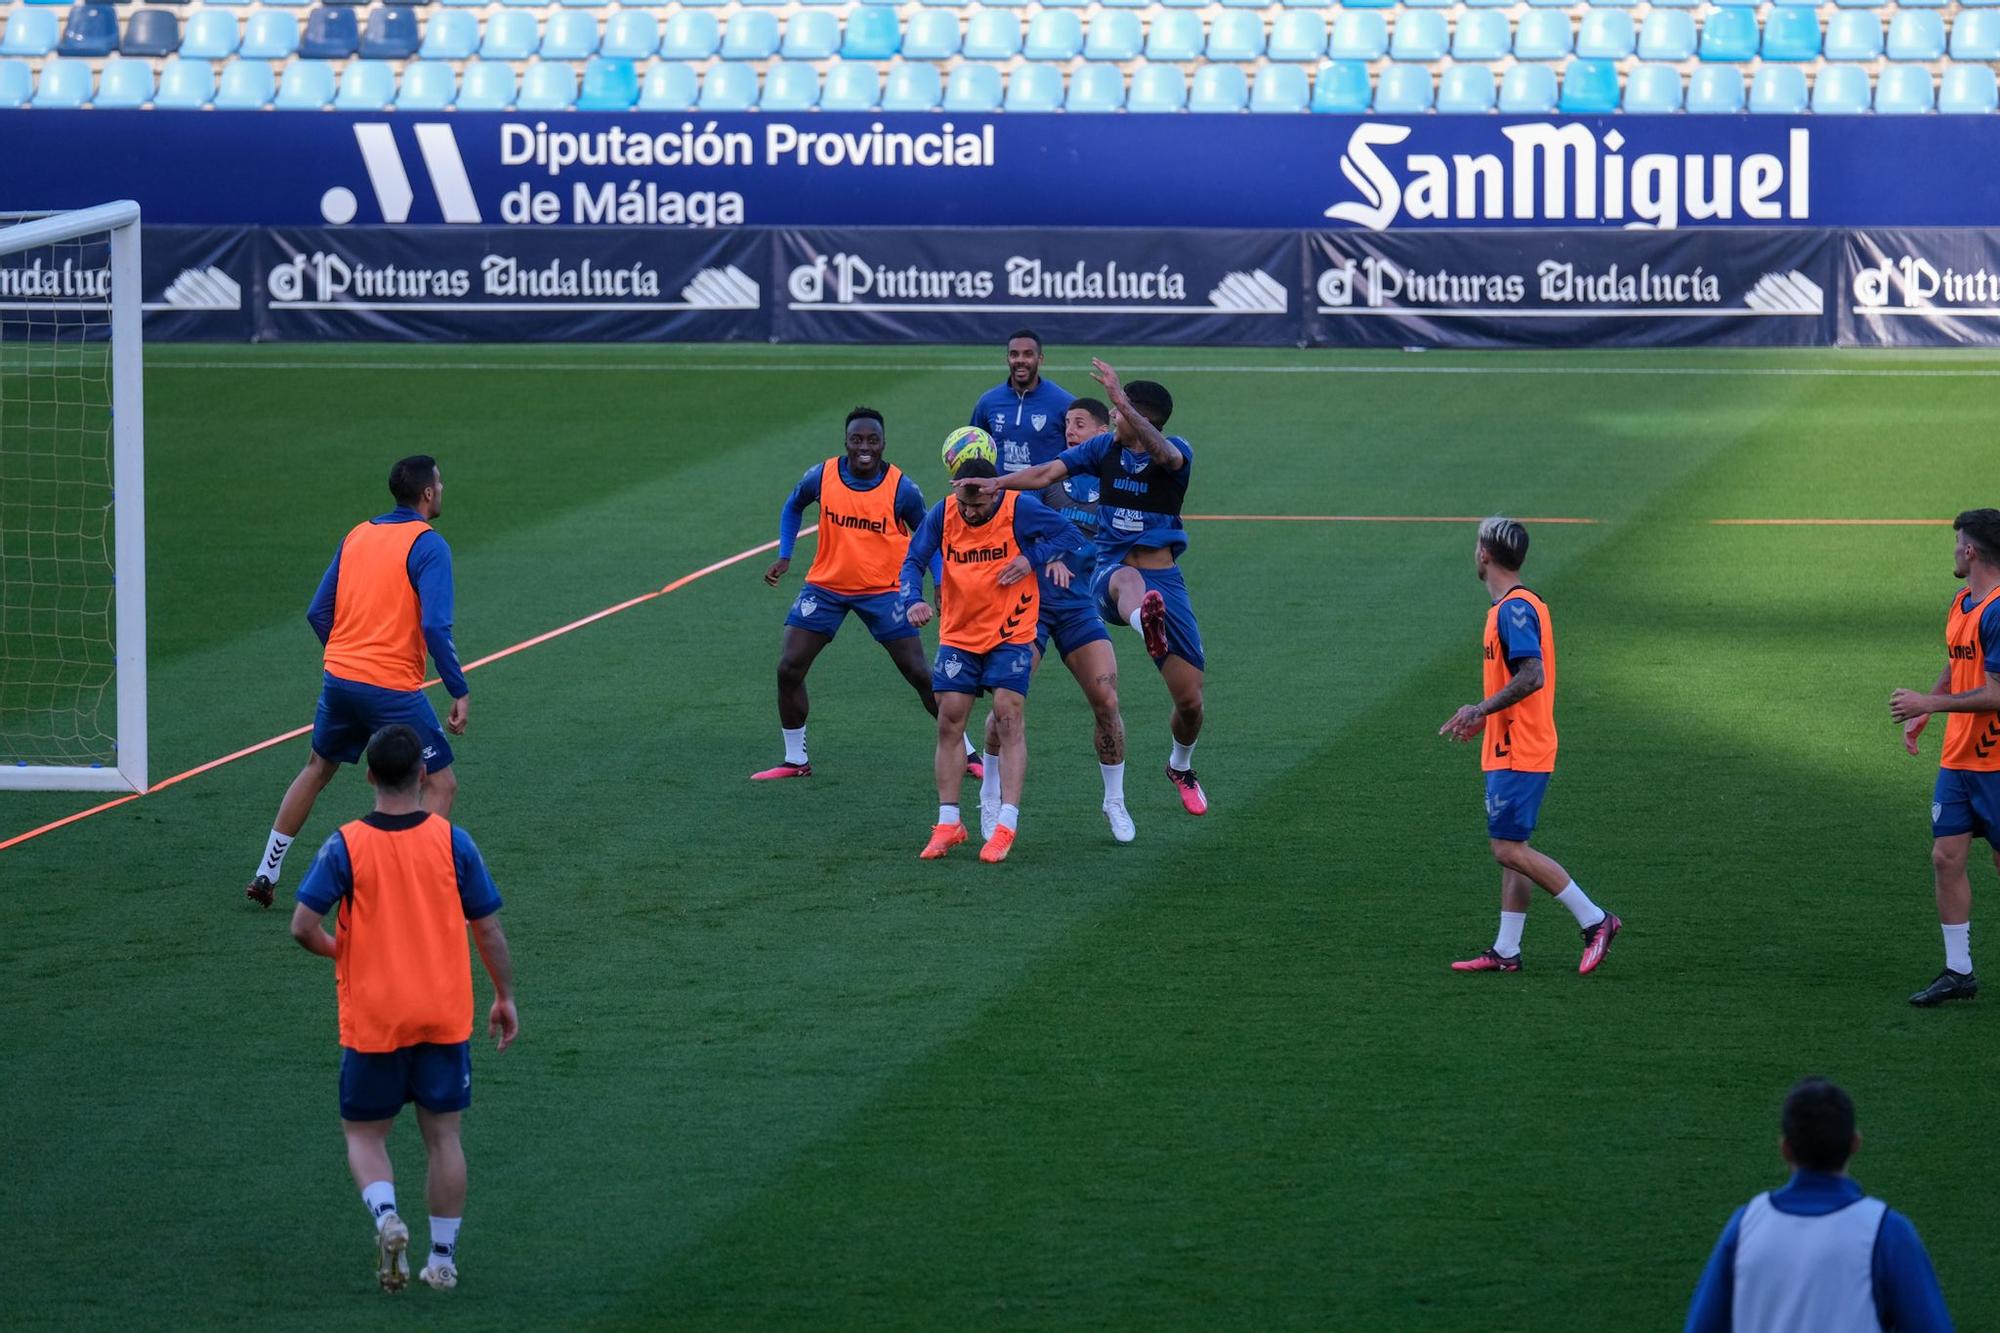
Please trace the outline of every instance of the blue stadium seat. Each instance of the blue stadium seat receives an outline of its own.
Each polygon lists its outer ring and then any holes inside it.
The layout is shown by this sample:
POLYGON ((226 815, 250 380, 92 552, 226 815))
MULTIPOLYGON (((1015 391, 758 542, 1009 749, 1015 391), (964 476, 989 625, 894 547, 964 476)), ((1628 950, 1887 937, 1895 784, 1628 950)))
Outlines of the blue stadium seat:
POLYGON ((1504 7, 1511 6, 1516 0, 1466 0, 1472 8, 1489 7, 1504 7))
POLYGON ((216 109, 248 110, 261 109, 270 103, 275 94, 276 82, 272 66, 261 60, 236 58, 224 65, 213 104, 216 109))
POLYGON ((190 13, 180 49, 182 55, 201 60, 220 60, 234 54, 240 42, 240 34, 236 16, 227 10, 219 8, 201 8, 190 13))
POLYGON ((466 61, 462 68, 460 89, 455 105, 459 110, 503 110, 512 105, 516 94, 516 75, 511 61, 474 59, 466 61))
POLYGON ((1189 91, 1188 106, 1190 111, 1212 113, 1237 113, 1245 110, 1249 96, 1248 80, 1242 68, 1228 64, 1204 64, 1195 70, 1189 91))
POLYGON ((1637 51, 1642 60, 1681 62, 1693 58, 1697 44, 1695 25, 1692 16, 1685 12, 1655 7, 1647 14, 1640 31, 1637 51))
MULTIPOLYGON (((288 58, 297 52, 298 27, 296 18, 292 14, 266 9, 251 13, 246 21, 243 38, 237 53, 241 57, 254 60, 276 60, 288 58)), ((228 79, 225 70, 224 85, 226 90, 228 79)))
POLYGON ((69 109, 83 107, 93 95, 93 80, 90 66, 85 60, 72 58, 49 58, 43 63, 32 105, 39 108, 69 109))
POLYGON ((1080 54, 1083 44, 1083 32, 1080 19, 1075 13, 1065 10, 1052 10, 1044 8, 1030 19, 1022 53, 1031 61, 1068 61, 1080 54))
POLYGON ((1627 75, 1621 105, 1624 112, 1636 114, 1668 114, 1681 111, 1683 92, 1680 73, 1674 66, 1663 64, 1640 64, 1634 66, 1627 75))
POLYGON ((884 60, 896 54, 901 44, 901 31, 896 8, 883 4, 862 4, 848 14, 840 52, 842 58, 852 60, 884 60))
POLYGON ((864 112, 874 110, 880 101, 881 75, 873 62, 858 60, 843 60, 828 67, 819 105, 825 111, 864 112))
POLYGON ((1274 65, 1265 65, 1258 70, 1252 84, 1248 109, 1255 113, 1292 114, 1305 111, 1311 98, 1307 73, 1297 65, 1274 65))
POLYGON ((114 57, 105 62, 100 71, 98 88, 91 105, 104 109, 138 109, 153 99, 155 88, 150 60, 125 57, 114 57))
POLYGON ((331 62, 317 59, 295 59, 284 70, 273 106, 280 110, 319 110, 329 106, 335 94, 334 68, 331 62))
POLYGON ((480 41, 479 19, 473 14, 454 10, 445 10, 433 15, 427 24, 419 54, 422 58, 436 60, 462 60, 472 56, 480 41))
POLYGON ((1310 109, 1316 113, 1357 114, 1368 110, 1373 94, 1366 64, 1358 60, 1334 60, 1322 65, 1314 82, 1310 109))
POLYGON ((349 7, 320 5, 311 11, 299 47, 299 55, 309 60, 338 60, 353 56, 358 48, 359 28, 355 10, 349 7))
MULTIPOLYGON (((1411 9, 1402 12, 1393 31, 1389 54, 1393 60, 1431 62, 1442 59, 1449 49, 1450 39, 1445 15, 1435 10, 1411 9)), ((1378 90, 1377 103, 1379 109, 1380 95, 1378 90)))
POLYGON ((1863 114, 1869 111, 1871 90, 1867 70, 1858 65, 1829 63, 1821 69, 1813 82, 1810 106, 1813 113, 1822 115, 1863 114))
MULTIPOLYGON (((1874 109, 1879 114, 1925 114, 1934 110, 1935 91, 1929 69, 1921 65, 1889 63, 1882 67, 1875 90, 1874 109)), ((1892 46, 1894 20, 1892 20, 1892 46)))
POLYGON ((453 66, 447 62, 434 60, 416 60, 404 66, 396 101, 397 108, 402 110, 439 111, 451 106, 457 94, 457 77, 453 66))
POLYGON ((1199 15, 1185 10, 1164 10, 1155 14, 1146 38, 1144 53, 1149 61, 1193 61, 1201 56, 1204 43, 1203 25, 1199 15))
POLYGON ((1276 16, 1272 23, 1267 55, 1272 61, 1315 61, 1324 57, 1328 39, 1326 23, 1320 15, 1304 11, 1283 11, 1276 16))
POLYGON ((1706 61, 1741 63, 1754 59, 1758 50, 1759 34, 1755 13, 1735 7, 1714 11, 1703 25, 1700 38, 1699 58, 1706 61))
MULTIPOLYGON (((128 20, 120 46, 121 53, 132 56, 157 57, 174 53, 180 47, 181 37, 178 17, 170 11, 158 9, 141 9, 133 12, 128 20)), ((96 105, 104 105, 102 85, 100 80, 100 93, 96 105)), ((126 90, 119 89, 120 96, 126 90)))
POLYGON ((952 69, 946 81, 942 107, 946 112, 981 113, 997 111, 1001 106, 1003 91, 1001 70, 995 65, 962 63, 952 69))
POLYGON ((1579 25, 1575 50, 1577 55, 1585 58, 1620 60, 1633 54, 1636 43, 1636 26, 1631 15, 1625 11, 1597 8, 1585 13, 1579 25))
MULTIPOLYGON (((1902 8, 1946 8, 1949 0, 1902 0, 1902 8)), ((1986 4, 1995 3, 1995 0, 1963 0, 1963 3, 1974 4, 1986 4)))
POLYGON ((1282 0, 1287 7, 1308 8, 1328 8, 1332 6, 1334 0, 1282 0))
POLYGON ((1065 102, 1065 109, 1072 112, 1110 112, 1122 109, 1125 103, 1125 91, 1122 71, 1114 65, 1097 64, 1078 67, 1072 74, 1065 102))
MULTIPOLYGON (((722 43, 721 29, 715 14, 699 10, 681 10, 670 15, 659 35, 656 49, 662 58, 692 61, 705 59, 716 54, 722 43)), ((743 38, 757 38, 751 50, 726 53, 731 58, 766 58, 775 50, 778 37, 776 19, 767 13, 743 13, 740 24, 732 19, 732 34, 738 26, 759 31, 742 33, 743 38)), ((618 18, 632 11, 622 11, 618 18)))
POLYGON ((575 108, 584 111, 623 111, 631 109, 637 102, 640 89, 637 69, 631 58, 599 55, 586 60, 575 108))
POLYGON ((370 9, 362 35, 358 52, 362 59, 400 61, 414 57, 420 45, 420 33, 415 9, 404 5, 387 5, 370 9))
POLYGON ((1563 73, 1558 109, 1565 114, 1599 115, 1617 111, 1621 94, 1618 69, 1614 60, 1579 58, 1569 62, 1563 73))
POLYGON ((1883 44, 1883 29, 1880 21, 1873 12, 1837 11, 1829 17, 1825 33, 1823 52, 1826 59, 1833 61, 1865 61, 1880 57, 1883 44))
POLYGON ((1451 64, 1441 72, 1435 108, 1441 113, 1476 114, 1492 111, 1497 101, 1497 81, 1491 66, 1476 62, 1451 64))
POLYGON ((1328 49, 1329 55, 1336 60, 1373 60, 1386 55, 1388 38, 1386 23, 1380 12, 1350 10, 1340 12, 1333 24, 1328 49))
POLYGON ((316 0, 264 0, 268 4, 302 8, 309 7, 316 0))
POLYGON ((1761 54, 1765 60, 1803 61, 1818 58, 1822 36, 1815 10, 1794 7, 1779 7, 1773 9, 1766 20, 1763 31, 1761 54))
POLYGON ((1512 36, 1506 15, 1495 12, 1475 9, 1467 12, 1460 18, 1453 36, 1452 56, 1455 60, 1476 61, 1490 61, 1504 59, 1511 52, 1512 36))
POLYGON ((488 17, 478 55, 485 60, 525 60, 539 46, 539 33, 534 16, 523 12, 503 10, 488 17))
MULTIPOLYGON (((116 10, 109 4, 79 4, 70 11, 57 47, 58 54, 65 56, 100 57, 116 51, 119 37, 116 10)), ((75 78, 68 74, 59 74, 55 96, 68 97, 72 87, 63 81, 75 78)), ((36 105, 48 105, 38 88, 36 105)))
POLYGON ((1572 46, 1572 32, 1569 18, 1566 12, 1532 9, 1522 16, 1516 31, 1513 52, 1516 60, 1550 60, 1559 59, 1569 54, 1572 46))
POLYGON ((697 106, 704 111, 746 111, 756 103, 759 89, 756 72, 753 67, 739 62, 723 61, 712 65, 703 77, 697 106))
POLYGON ((943 60, 959 53, 961 42, 959 20, 955 14, 936 9, 922 9, 911 16, 903 38, 902 53, 907 60, 943 60))
POLYGON ((1205 8, 1209 0, 1158 0, 1158 3, 1168 8, 1205 8))
MULTIPOLYGON (((1413 64, 1392 64, 1382 69, 1377 81, 1373 106, 1378 113, 1400 115, 1417 115, 1429 111, 1435 98, 1430 68, 1413 64)), ((1405 11, 1406 19, 1411 11, 1405 11)))
MULTIPOLYGON (((177 55, 168 59, 163 66, 159 86, 153 100, 156 109, 183 110, 198 110, 209 104, 216 94, 216 78, 213 66, 206 60, 177 55)), ((0 97, 0 105, 5 105, 4 97, 0 97)))
POLYGON ((537 60, 529 63, 524 73, 515 108, 520 111, 552 111, 573 109, 577 94, 577 77, 575 67, 567 62, 537 60))
POLYGON ((571 61, 581 60, 596 52, 600 36, 595 18, 587 12, 560 10, 547 15, 538 51, 544 60, 571 61))
POLYGON ((651 111, 684 111, 693 108, 698 96, 697 76, 693 66, 679 62, 661 61, 649 66, 642 83, 637 109, 651 111))
POLYGON ((1343 7, 1349 9, 1394 9, 1400 6, 1401 0, 1343 0, 1343 7))
POLYGON ((39 57, 52 52, 61 35, 59 16, 48 10, 14 8, 8 15, 4 39, 0 39, 0 56, 39 57))
POLYGON ((1264 27, 1258 14, 1241 11, 1223 10, 1211 23, 1206 49, 1206 59, 1213 62, 1243 62, 1257 60, 1264 52, 1264 27))
POLYGON ((974 13, 965 31, 961 52, 967 59, 1005 61, 1021 51, 1022 39, 1020 19, 1010 12, 998 10, 983 10, 974 13))
POLYGON ((1004 110, 1022 112, 1050 112, 1060 109, 1064 94, 1063 74, 1060 68, 1045 64, 1024 64, 1016 67, 1007 78, 1004 110))
POLYGON ((840 36, 838 18, 832 12, 809 10, 794 13, 786 23, 780 55, 787 59, 818 60, 832 56, 839 46, 840 36))
POLYGON ((1550 66, 1535 64, 1516 64, 1507 68, 1501 83, 1498 106, 1501 113, 1545 115, 1554 112, 1558 98, 1556 75, 1550 66))
POLYGON ((660 24, 653 14, 634 9, 616 11, 607 18, 599 53, 605 57, 629 60, 641 60, 651 57, 659 50, 661 39, 660 24))
POLYGON ((1138 15, 1122 10, 1100 10, 1092 19, 1088 28, 1083 54, 1087 60, 1120 61, 1133 59, 1139 54, 1143 44, 1141 27, 1138 15))
POLYGON ((611 0, 561 0, 564 5, 575 8, 602 8, 609 4, 611 0))
POLYGON ((1690 72, 1685 105, 1686 112, 1696 114, 1733 114, 1743 111, 1745 104, 1744 74, 1738 66, 1716 64, 1698 66, 1690 72))
POLYGON ((818 69, 812 63, 781 60, 770 63, 766 68, 763 87, 758 103, 761 110, 783 112, 801 112, 811 110, 817 105, 820 91, 818 69))
MULTIPOLYGON (((730 18, 722 37, 721 56, 728 60, 756 60, 769 58, 777 52, 781 38, 778 22, 775 16, 765 12, 740 10, 730 18)), ((663 55, 666 42, 663 37, 663 55)))
POLYGON ((882 111, 929 111, 937 108, 942 96, 942 81, 938 66, 930 64, 899 63, 891 66, 885 82, 881 106, 882 111))
POLYGON ((1885 52, 1891 61, 1931 61, 1943 59, 1947 48, 1943 21, 1936 12, 1899 10, 1890 19, 1885 52))
POLYGON ((1152 113, 1179 112, 1187 107, 1187 90, 1185 76, 1176 64, 1144 65, 1134 70, 1126 102, 1127 112, 1152 113))
MULTIPOLYGON (((2000 107, 2000 89, 1996 89, 1995 71, 1986 64, 1953 64, 1944 70, 1939 94, 1938 109, 1942 114, 1990 114, 2000 107)), ((1955 23, 1962 24, 1969 15, 1962 12, 1955 23)))
POLYGON ((396 78, 394 67, 386 61, 358 59, 349 62, 341 72, 334 103, 335 110, 376 111, 387 107, 395 100, 396 78))
POLYGON ((0 109, 12 109, 26 105, 33 92, 33 78, 30 66, 24 59, 0 59, 0 109))
POLYGON ((1987 10, 1962 10, 1954 20, 1950 36, 1950 55, 1954 60, 1969 61, 2000 61, 2000 13, 1987 10))
POLYGON ((1809 102, 1804 71, 1796 65, 1780 64, 1765 64, 1758 67, 1753 74, 1749 105, 1753 113, 1790 115, 1802 113, 1808 108, 1809 102))

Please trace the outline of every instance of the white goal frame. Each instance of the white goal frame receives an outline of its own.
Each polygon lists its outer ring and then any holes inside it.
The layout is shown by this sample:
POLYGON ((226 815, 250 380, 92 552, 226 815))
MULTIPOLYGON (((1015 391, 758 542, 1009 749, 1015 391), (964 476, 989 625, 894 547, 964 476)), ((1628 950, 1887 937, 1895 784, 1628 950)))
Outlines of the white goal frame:
POLYGON ((148 788, 143 374, 140 209, 136 202, 120 201, 0 227, 0 256, 105 233, 109 234, 113 482, 116 729, 116 766, 0 765, 0 790, 55 790, 145 792, 148 788))

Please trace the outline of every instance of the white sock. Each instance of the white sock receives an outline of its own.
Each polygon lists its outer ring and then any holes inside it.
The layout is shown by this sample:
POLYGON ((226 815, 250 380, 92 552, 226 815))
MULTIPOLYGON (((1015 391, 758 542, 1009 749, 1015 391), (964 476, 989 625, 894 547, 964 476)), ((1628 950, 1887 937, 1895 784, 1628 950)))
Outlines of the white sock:
POLYGON ((1176 739, 1173 744, 1168 766, 1178 771, 1186 771, 1192 767, 1192 753, 1195 742, 1183 744, 1176 739))
POLYGON ((960 807, 955 804, 941 804, 937 821, 938 825, 947 827, 961 823, 960 807))
POLYGON ((965 752, 968 758, 976 756, 979 752, 969 734, 962 736, 965 752))
POLYGON ((1599 924, 1607 914, 1591 900, 1575 881, 1571 880, 1567 887, 1556 896, 1556 901, 1570 911, 1580 927, 1587 928, 1599 924))
POLYGON ((1106 802, 1124 802, 1124 784, 1125 764, 1121 762, 1113 765, 1100 764, 1100 770, 1102 775, 1106 802))
POLYGON ((1969 947, 1969 922, 1960 924, 1941 926, 1945 947, 1947 969, 1962 974, 1969 974, 1973 971, 1969 947))
POLYGON ((379 1229, 384 1218, 396 1212, 395 1190, 392 1182, 385 1180, 371 1183, 363 1188, 361 1192, 363 1202, 374 1218, 379 1229))
POLYGON ((803 765, 808 762, 806 744, 806 728, 802 726, 797 728, 781 728, 785 752, 785 764, 803 765))
POLYGON ((458 1232, 462 1219, 431 1216, 429 1220, 431 1244, 431 1257, 433 1262, 442 1261, 455 1267, 455 1253, 458 1232))
POLYGON ((1143 634, 1143 630, 1141 622, 1141 611, 1136 607, 1127 619, 1127 622, 1134 631, 1143 634))
POLYGON ((1500 912, 1500 924, 1493 950, 1503 957, 1512 958, 1520 953, 1522 936, 1527 914, 1504 911, 1500 912))
POLYGON ((1011 830, 1017 830, 1019 815, 1019 811, 1016 805, 1003 803, 1000 808, 998 819, 999 826, 1011 830))
POLYGON ((255 875, 266 879, 275 885, 279 880, 283 861, 294 839, 272 829, 263 858, 255 875))
POLYGON ((998 800, 1000 795, 1000 771, 1001 759, 999 755, 988 751, 984 756, 984 775, 981 786, 981 796, 983 801, 989 799, 998 800))

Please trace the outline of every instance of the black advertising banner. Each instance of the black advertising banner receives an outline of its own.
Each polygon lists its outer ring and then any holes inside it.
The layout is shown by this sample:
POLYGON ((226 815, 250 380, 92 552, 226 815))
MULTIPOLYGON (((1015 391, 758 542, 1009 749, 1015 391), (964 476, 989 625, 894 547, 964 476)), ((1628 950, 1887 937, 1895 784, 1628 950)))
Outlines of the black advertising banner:
POLYGON ((1929 229, 1847 232, 1842 240, 1844 285, 1838 320, 1841 345, 1872 346, 2000 345, 2000 233, 1975 229, 1929 229))

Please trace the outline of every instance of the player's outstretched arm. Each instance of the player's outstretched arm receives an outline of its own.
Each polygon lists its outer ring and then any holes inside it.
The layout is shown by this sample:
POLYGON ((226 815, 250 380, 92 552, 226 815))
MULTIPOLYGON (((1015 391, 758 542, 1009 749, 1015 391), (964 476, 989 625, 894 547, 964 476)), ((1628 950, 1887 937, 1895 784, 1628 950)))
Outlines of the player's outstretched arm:
POLYGON ((1143 448, 1159 466, 1178 471, 1187 461, 1181 451, 1167 441, 1163 434, 1133 406, 1116 371, 1102 359, 1092 358, 1092 376, 1105 390, 1110 406, 1133 425, 1143 448))
POLYGON ((1038 491, 1061 482, 1070 474, 1066 465, 1058 459, 995 478, 972 479, 970 483, 983 493, 990 494, 1003 490, 1022 491, 1038 491))
POLYGON ((518 1036, 519 1022, 513 995, 513 978, 509 948, 498 914, 494 912, 470 923, 476 947, 494 988, 495 998, 489 1013, 489 1033, 496 1041, 496 1049, 503 1050, 518 1036))

